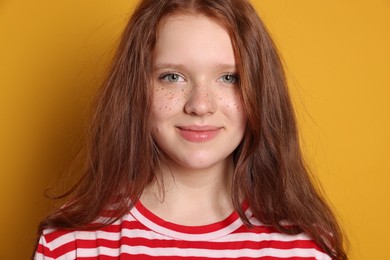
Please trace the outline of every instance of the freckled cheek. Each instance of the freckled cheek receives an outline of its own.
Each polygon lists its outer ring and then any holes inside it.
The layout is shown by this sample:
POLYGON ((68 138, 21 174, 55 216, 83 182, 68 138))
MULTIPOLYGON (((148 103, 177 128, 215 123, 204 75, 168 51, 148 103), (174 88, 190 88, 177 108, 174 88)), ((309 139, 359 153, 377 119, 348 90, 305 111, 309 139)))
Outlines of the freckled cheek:
POLYGON ((157 113, 167 113, 176 111, 182 107, 182 103, 183 95, 185 95, 184 90, 182 91, 179 90, 173 91, 164 90, 160 88, 161 89, 157 89, 154 93, 153 100, 153 110, 157 113))
POLYGON ((218 100, 220 105, 219 105, 222 111, 231 121, 235 123, 235 125, 240 127, 240 128, 244 129, 247 122, 247 118, 240 98, 238 95, 230 93, 231 94, 227 93, 225 94, 219 95, 218 100))
POLYGON ((220 103, 223 108, 230 111, 234 113, 240 112, 241 113, 243 112, 243 108, 241 100, 239 96, 233 95, 235 96, 229 95, 219 95, 219 97, 218 99, 220 103))

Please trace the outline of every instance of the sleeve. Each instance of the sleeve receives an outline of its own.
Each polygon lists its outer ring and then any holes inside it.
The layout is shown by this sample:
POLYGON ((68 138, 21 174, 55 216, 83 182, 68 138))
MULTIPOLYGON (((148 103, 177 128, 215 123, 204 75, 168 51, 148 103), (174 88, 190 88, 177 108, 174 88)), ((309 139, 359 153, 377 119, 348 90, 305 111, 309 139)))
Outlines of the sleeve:
POLYGON ((53 253, 52 255, 52 251, 49 247, 48 243, 47 243, 44 235, 42 234, 39 239, 38 243, 34 257, 34 260, 54 260, 53 253))

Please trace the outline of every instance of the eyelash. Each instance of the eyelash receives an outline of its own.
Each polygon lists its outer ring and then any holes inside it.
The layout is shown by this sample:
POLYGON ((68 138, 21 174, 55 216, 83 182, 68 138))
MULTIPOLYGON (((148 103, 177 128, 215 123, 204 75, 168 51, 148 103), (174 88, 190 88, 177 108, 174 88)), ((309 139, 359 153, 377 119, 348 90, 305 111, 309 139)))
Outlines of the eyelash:
POLYGON ((223 82, 225 83, 231 84, 235 84, 239 82, 239 78, 237 74, 229 73, 227 73, 220 77, 221 80, 222 78, 222 82, 224 77, 234 77, 234 82, 223 82))
MULTIPOLYGON (((220 80, 225 83, 230 84, 237 84, 239 81, 239 77, 237 74, 231 73, 227 73, 223 75, 217 80, 220 80), (234 77, 234 81, 232 82, 225 82, 223 78, 225 77, 234 77)), ((164 79, 168 76, 173 75, 183 78, 185 81, 185 77, 180 74, 180 73, 173 71, 168 71, 159 76, 158 79, 161 80, 169 82, 181 82, 179 81, 171 81, 167 79, 164 79)))
POLYGON ((162 80, 170 82, 169 80, 165 79, 163 79, 170 75, 175 75, 179 77, 182 77, 184 79, 186 78, 180 74, 180 73, 172 71, 169 71, 164 73, 157 78, 160 80, 162 80))

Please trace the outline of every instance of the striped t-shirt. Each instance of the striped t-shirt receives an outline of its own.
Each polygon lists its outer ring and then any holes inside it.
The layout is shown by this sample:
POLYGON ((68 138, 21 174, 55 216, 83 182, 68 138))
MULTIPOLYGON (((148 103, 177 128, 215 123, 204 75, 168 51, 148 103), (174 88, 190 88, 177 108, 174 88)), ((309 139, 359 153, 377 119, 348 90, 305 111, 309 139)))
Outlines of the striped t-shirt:
POLYGON ((45 259, 135 259, 139 260, 158 259, 166 260, 237 259, 261 259, 265 260, 278 259, 290 260, 305 259, 331 260, 306 234, 290 235, 284 234, 262 224, 253 217, 250 209, 246 208, 245 213, 254 227, 249 229, 243 224, 236 211, 224 220, 213 224, 202 226, 185 226, 167 222, 155 215, 138 202, 130 212, 114 223, 100 229, 91 231, 71 231, 45 230, 40 238, 35 256, 36 260, 45 259))

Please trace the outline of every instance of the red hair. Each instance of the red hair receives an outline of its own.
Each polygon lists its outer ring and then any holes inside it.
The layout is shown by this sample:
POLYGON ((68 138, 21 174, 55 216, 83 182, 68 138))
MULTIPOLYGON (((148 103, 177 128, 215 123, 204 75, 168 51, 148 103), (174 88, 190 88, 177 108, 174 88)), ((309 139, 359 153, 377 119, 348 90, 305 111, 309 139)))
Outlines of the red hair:
POLYGON ((242 212, 240 198, 245 196, 255 216, 263 223, 271 226, 284 233, 295 234, 303 231, 310 235, 333 259, 347 259, 343 244, 343 235, 331 210, 312 182, 301 153, 295 116, 289 95, 282 64, 276 48, 266 28, 249 2, 245 0, 142 0, 138 6, 126 27, 112 64, 109 74, 96 98, 96 108, 88 132, 82 179, 64 195, 71 195, 69 203, 45 219, 40 226, 40 231, 47 227, 65 229, 83 229, 98 217, 100 212, 109 205, 116 204, 118 209, 112 221, 126 214, 132 206, 129 201, 136 202, 144 189, 155 177, 154 173, 158 165, 160 151, 153 141, 150 131, 151 85, 151 77, 153 65, 153 52, 159 25, 162 19, 172 14, 187 14, 204 15, 213 19, 223 25, 230 34, 236 58, 240 83, 241 97, 248 121, 244 139, 234 153, 235 167, 232 184, 232 200, 235 208, 245 223, 250 227, 250 222, 242 212), (294 224, 293 228, 282 225, 284 219, 294 224))

